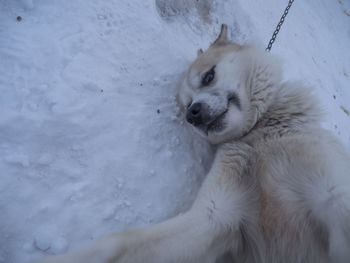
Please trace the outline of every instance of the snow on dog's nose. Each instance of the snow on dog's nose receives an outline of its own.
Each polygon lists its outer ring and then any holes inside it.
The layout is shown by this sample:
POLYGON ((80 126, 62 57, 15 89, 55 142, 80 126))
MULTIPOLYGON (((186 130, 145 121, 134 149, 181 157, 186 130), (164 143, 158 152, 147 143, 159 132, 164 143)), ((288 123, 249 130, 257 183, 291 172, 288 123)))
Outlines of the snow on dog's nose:
POLYGON ((199 125, 203 123, 202 108, 202 103, 194 103, 187 111, 186 115, 186 119, 189 123, 194 125, 195 126, 199 125))

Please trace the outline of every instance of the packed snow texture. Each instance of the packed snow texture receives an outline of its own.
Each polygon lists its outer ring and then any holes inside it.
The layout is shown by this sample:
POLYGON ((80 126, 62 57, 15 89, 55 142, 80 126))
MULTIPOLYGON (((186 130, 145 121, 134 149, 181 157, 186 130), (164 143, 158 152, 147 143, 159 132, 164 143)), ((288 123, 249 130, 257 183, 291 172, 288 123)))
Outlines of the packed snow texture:
MULTIPOLYGON (((207 48, 217 35, 222 22, 229 24, 231 37, 241 44, 253 43, 263 48, 268 41, 288 1, 260 0, 235 0, 209 1, 171 0, 105 1, 83 0, 68 1, 52 0, 0 0, 0 169, 1 173, 0 192, 0 262, 27 262, 45 255, 61 253, 82 247, 105 235, 127 229, 156 223, 186 210, 191 204, 212 160, 212 149, 206 142, 196 137, 185 123, 176 102, 176 91, 183 73, 200 48, 207 48)), ((271 51, 282 58, 286 79, 297 79, 314 86, 327 114, 325 125, 350 149, 350 13, 350 1, 326 0, 295 1, 271 51)))

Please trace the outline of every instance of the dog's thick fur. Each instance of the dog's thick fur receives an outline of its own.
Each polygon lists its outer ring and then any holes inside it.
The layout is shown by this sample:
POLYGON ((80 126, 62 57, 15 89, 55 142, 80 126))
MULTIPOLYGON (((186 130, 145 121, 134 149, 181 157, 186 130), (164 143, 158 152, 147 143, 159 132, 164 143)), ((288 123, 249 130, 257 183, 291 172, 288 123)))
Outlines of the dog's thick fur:
POLYGON ((204 263, 214 262, 223 255, 232 262, 350 262, 350 159, 340 143, 320 126, 320 110, 309 88, 297 83, 282 83, 278 63, 268 54, 248 46, 241 46, 227 40, 227 27, 223 25, 220 36, 205 52, 199 51, 198 57, 190 67, 179 92, 179 100, 187 112, 187 119, 198 133, 217 146, 216 157, 192 207, 189 211, 163 223, 138 230, 113 235, 98 242, 84 251, 45 259, 40 262, 83 263, 101 262, 136 263, 150 262, 155 263, 181 262, 204 263), (199 112, 193 110, 195 102, 202 105, 202 119, 190 119, 199 112))

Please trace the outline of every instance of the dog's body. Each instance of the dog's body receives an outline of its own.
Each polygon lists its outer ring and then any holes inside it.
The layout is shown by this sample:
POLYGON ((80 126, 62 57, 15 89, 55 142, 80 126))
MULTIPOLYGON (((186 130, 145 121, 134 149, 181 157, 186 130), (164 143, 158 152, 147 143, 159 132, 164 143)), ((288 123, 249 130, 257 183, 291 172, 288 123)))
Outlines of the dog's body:
POLYGON ((214 262, 223 255, 232 262, 350 262, 350 160, 346 152, 333 136, 320 127, 320 112, 308 88, 296 83, 281 83, 279 68, 275 61, 266 54, 251 47, 244 47, 227 41, 226 26, 222 26, 221 35, 205 53, 200 52, 196 61, 192 64, 180 89, 179 100, 187 108, 186 119, 194 126, 196 131, 211 142, 217 145, 216 157, 192 207, 189 211, 163 223, 146 228, 114 235, 98 242, 85 251, 45 259, 41 262, 89 263, 96 262, 144 263, 190 262, 197 263, 214 262))

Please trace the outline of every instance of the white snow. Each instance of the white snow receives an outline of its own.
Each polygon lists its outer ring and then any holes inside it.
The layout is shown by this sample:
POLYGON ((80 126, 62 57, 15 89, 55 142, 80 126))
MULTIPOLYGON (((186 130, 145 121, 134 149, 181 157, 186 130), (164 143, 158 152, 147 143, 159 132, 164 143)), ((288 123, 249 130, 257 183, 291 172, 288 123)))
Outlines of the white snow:
MULTIPOLYGON (((176 90, 183 72, 196 55, 197 48, 206 48, 215 38, 223 21, 230 26, 231 36, 240 43, 252 42, 262 46, 266 45, 288 1, 258 0, 193 1, 183 0, 94 1, 90 0, 60 1, 28 0, 0 0, 0 169, 1 173, 0 192, 0 262, 27 262, 48 254, 56 254, 82 247, 105 235, 126 229, 158 222, 184 211, 189 207, 210 164, 213 152, 208 144, 195 136, 183 121, 175 100, 176 90)), ((350 15, 350 1, 331 0, 295 1, 271 51, 284 60, 285 79, 298 79, 315 87, 328 115, 326 125, 350 150, 350 15)))

